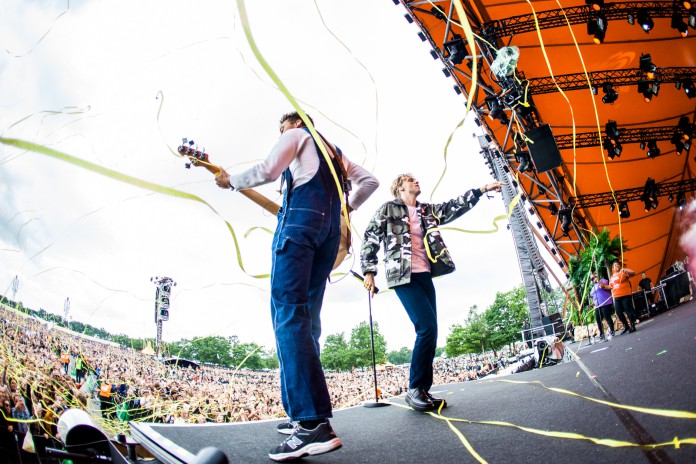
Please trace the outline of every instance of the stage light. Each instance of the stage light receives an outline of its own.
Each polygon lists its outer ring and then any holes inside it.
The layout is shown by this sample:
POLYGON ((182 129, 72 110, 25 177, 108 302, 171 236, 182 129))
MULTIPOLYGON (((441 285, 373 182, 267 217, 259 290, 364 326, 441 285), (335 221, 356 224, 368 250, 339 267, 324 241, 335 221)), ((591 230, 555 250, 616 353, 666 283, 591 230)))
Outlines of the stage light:
POLYGON ((659 201, 658 202, 659 189, 655 182, 653 178, 648 178, 644 187, 644 191, 640 198, 644 203, 646 212, 647 212, 658 207, 659 201))
POLYGON ((640 70, 645 73, 648 80, 654 80, 656 75, 657 70, 657 66, 652 62, 650 54, 641 54, 639 65, 640 70))
POLYGON ((598 94, 598 90, 597 86, 593 84, 592 86, 591 84, 591 90, 593 94, 593 95, 597 95, 598 94))
POLYGON ((647 146, 648 148, 647 155, 649 158, 653 158, 659 156, 661 152, 657 145, 656 140, 653 139, 648 141, 647 146))
POLYGON ((677 205, 680 210, 682 210, 686 204, 686 198, 684 192, 679 192, 677 196, 677 205))
POLYGON ((564 235, 568 235, 568 234, 572 227, 572 210, 568 208, 564 208, 559 211, 559 217, 561 221, 561 229, 564 235))
POLYGON ((604 144, 607 151, 607 154, 610 159, 614 159, 616 157, 620 157, 622 149, 621 144, 617 142, 615 143, 607 137, 604 144))
POLYGON ((696 10, 690 12, 688 20, 688 24, 691 28, 696 29, 696 10))
POLYGON ((646 142, 643 140, 641 140, 639 146, 641 150, 644 150, 646 146, 646 142))
POLYGON ((593 36, 593 40, 595 44, 599 44, 603 43, 606 35, 607 25, 607 20, 605 14, 599 13, 595 18, 591 19, 587 22, 587 33, 593 36))
POLYGON ((630 25, 634 25, 635 23, 635 17, 634 13, 629 11, 627 15, 627 20, 630 25))
POLYGON ((688 37, 688 26, 683 20, 680 14, 675 11, 672 17, 671 22, 671 27, 676 30, 680 33, 681 37, 688 37))
POLYGON ((670 193, 668 197, 668 200, 670 203, 673 202, 674 198, 673 194, 670 193))
POLYGON ((492 120, 498 119, 502 124, 508 125, 509 121, 506 115, 499 99, 495 96, 490 96, 485 98, 486 105, 488 106, 489 112, 488 117, 492 120))
POLYGON ((610 139, 614 141, 618 141, 620 136, 620 132, 617 126, 617 125, 616 121, 610 120, 605 124, 605 132, 606 134, 609 138, 610 139))
POLYGON ((687 148, 689 147, 685 146, 684 140, 681 135, 678 131, 675 131, 670 141, 675 147, 675 151, 677 155, 681 155, 684 149, 689 149, 687 148))
POLYGON ((531 159, 530 155, 528 151, 523 151, 515 153, 515 159, 518 163, 518 172, 522 173, 531 169, 531 159))
POLYGON ((691 136, 692 130, 692 126, 687 116, 682 116, 679 121, 677 126, 677 130, 680 134, 681 138, 684 140, 689 140, 691 136))
POLYGON ((639 9, 637 13, 637 20, 641 27, 647 34, 651 31, 654 26, 654 22, 646 9, 639 9))
POLYGON ((622 218, 629 218, 630 216, 630 211, 628 207, 628 203, 624 201, 624 202, 619 203, 619 216, 622 218))
POLYGON ((610 205, 610 210, 611 212, 615 211, 615 204, 613 203, 611 204, 610 205))
POLYGON ((431 7, 430 12, 439 20, 444 21, 447 19, 443 12, 439 8, 435 7, 431 7))
POLYGON ((558 214, 558 210, 557 206, 553 203, 552 202, 549 206, 549 210, 551 214, 552 215, 556 215, 558 214))
POLYGON ((452 40, 443 44, 444 49, 447 51, 449 60, 452 64, 457 65, 461 64, 468 53, 466 47, 465 43, 461 37, 455 36, 456 37, 452 40))
POLYGON ((690 1, 682 1, 682 4, 685 10, 689 10, 690 9, 692 5, 690 1))
POLYGON ((604 5, 604 0, 585 0, 586 5, 591 6, 592 9, 599 12, 604 5))
POLYGON ((695 98, 696 96, 696 88, 693 83, 692 79, 686 78, 681 81, 682 87, 683 87, 686 94, 689 98, 695 98))
POLYGON ((613 89, 613 85, 610 83, 603 83, 603 91, 605 95, 602 98, 602 102, 606 104, 612 104, 617 100, 619 96, 617 91, 613 89))
POLYGON ((652 81, 647 81, 643 80, 638 82, 638 92, 642 94, 644 98, 645 102, 651 102, 653 95, 657 95, 659 91, 659 83, 652 81))

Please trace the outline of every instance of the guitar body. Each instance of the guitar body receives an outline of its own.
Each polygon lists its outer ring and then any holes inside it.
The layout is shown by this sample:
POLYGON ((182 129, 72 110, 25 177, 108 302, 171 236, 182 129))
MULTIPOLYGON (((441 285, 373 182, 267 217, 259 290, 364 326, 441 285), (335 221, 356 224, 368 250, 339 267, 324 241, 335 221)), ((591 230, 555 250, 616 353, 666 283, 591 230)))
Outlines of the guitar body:
MULTIPOLYGON (((221 171, 218 167, 210 163, 208 154, 203 151, 192 148, 193 141, 188 142, 183 138, 183 144, 177 148, 178 153, 184 157, 188 157, 189 163, 185 166, 189 169, 191 165, 198 167, 204 167, 215 176, 221 171)), ((351 241, 351 236, 343 213, 341 213, 341 237, 338 252, 333 267, 334 270, 344 261, 350 249, 351 241)), ((243 195, 270 213, 276 216, 281 206, 252 189, 237 190, 243 195)))

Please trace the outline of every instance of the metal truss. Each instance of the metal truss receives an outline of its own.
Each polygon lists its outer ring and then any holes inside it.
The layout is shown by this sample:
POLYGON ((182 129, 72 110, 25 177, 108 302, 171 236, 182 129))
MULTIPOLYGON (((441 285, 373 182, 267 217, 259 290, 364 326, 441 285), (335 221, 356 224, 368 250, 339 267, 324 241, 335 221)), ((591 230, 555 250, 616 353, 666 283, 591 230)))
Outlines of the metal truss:
MULTIPOLYGON (((644 186, 614 191, 613 196, 611 192, 606 192, 594 194, 587 194, 569 198, 569 204, 573 207, 585 208, 611 205, 616 203, 640 200, 644 192, 644 186)), ((656 184, 659 193, 658 197, 674 195, 681 193, 696 191, 696 179, 687 179, 687 180, 672 182, 660 183, 656 184)))
MULTIPOLYGON (((620 135, 619 140, 620 144, 637 143, 646 143, 652 140, 656 141, 671 140, 678 129, 674 126, 665 126, 661 127, 656 127, 632 129, 619 128, 620 135)), ((585 132, 583 133, 576 133, 574 138, 572 134, 553 135, 559 150, 572 149, 573 145, 573 137, 575 140, 575 148, 595 147, 600 145, 600 138, 596 132, 585 132)), ((691 124, 691 134, 695 132, 696 125, 691 124)), ((606 140, 607 135, 604 131, 601 135, 603 140, 606 140)))
POLYGON ((607 21, 616 20, 627 20, 629 13, 636 14, 639 9, 646 10, 652 18, 671 18, 676 9, 682 14, 686 14, 688 10, 684 9, 680 1, 676 4, 671 0, 645 2, 605 3, 599 12, 595 12, 592 7, 587 5, 554 10, 541 11, 536 13, 536 22, 534 13, 510 17, 485 23, 481 26, 481 35, 492 42, 505 37, 536 31, 538 22, 539 29, 547 29, 585 23, 594 18, 600 13, 604 15, 607 21))
MULTIPOLYGON (((583 73, 566 74, 553 77, 541 77, 528 79, 529 84, 528 91, 536 95, 557 92, 559 87, 565 91, 588 89, 588 78, 592 86, 599 87, 606 83, 618 86, 637 85, 640 81, 649 80, 644 72, 637 68, 636 69, 614 70, 588 72, 587 76, 583 73)), ((687 78, 696 82, 696 67, 666 67, 657 69, 655 81, 662 83, 680 83, 687 78)))

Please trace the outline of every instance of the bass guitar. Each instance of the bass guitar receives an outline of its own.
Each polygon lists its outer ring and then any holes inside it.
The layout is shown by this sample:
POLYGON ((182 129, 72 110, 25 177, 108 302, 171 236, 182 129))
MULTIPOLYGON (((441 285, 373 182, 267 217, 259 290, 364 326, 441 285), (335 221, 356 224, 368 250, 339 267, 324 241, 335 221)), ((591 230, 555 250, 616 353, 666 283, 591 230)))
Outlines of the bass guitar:
MULTIPOLYGON (((194 141, 183 138, 182 143, 177 150, 180 155, 188 159, 188 162, 184 165, 189 170, 191 166, 198 167, 203 167, 215 176, 220 172, 220 168, 211 162, 207 153, 203 150, 198 150, 195 146, 194 141)), ((237 191, 270 213, 276 216, 281 206, 252 189, 243 189, 237 191)), ((337 256, 332 269, 336 269, 344 260, 349 251, 351 243, 349 231, 343 213, 341 215, 341 238, 337 256)))

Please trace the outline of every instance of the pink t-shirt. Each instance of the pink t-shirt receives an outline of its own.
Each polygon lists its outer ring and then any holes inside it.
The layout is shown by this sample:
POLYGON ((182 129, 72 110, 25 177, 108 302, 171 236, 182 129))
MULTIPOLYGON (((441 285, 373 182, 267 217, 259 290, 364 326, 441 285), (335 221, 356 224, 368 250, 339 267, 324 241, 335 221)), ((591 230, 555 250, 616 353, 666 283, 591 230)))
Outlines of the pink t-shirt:
POLYGON ((420 219, 416 207, 408 206, 411 237, 411 248, 412 252, 411 263, 411 268, 413 273, 430 272, 430 263, 427 256, 423 240, 423 230, 421 226, 420 219))

